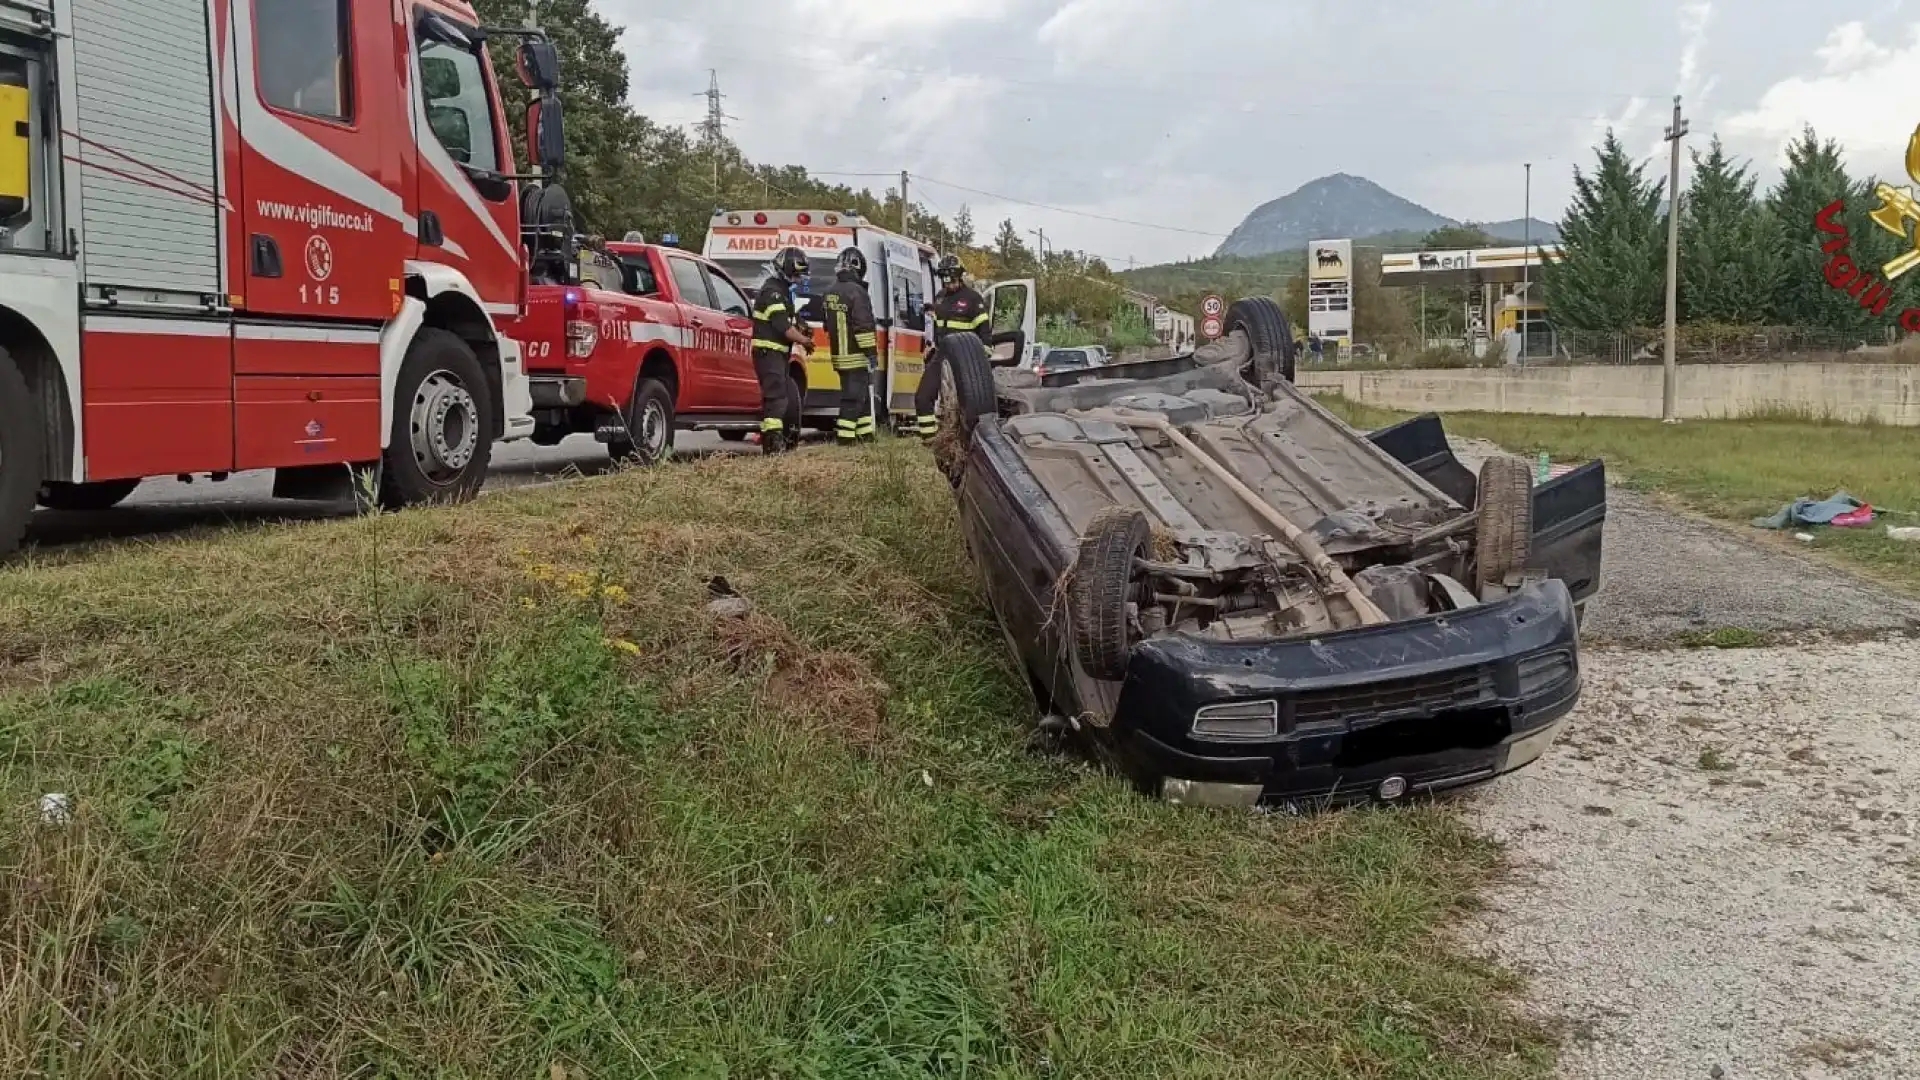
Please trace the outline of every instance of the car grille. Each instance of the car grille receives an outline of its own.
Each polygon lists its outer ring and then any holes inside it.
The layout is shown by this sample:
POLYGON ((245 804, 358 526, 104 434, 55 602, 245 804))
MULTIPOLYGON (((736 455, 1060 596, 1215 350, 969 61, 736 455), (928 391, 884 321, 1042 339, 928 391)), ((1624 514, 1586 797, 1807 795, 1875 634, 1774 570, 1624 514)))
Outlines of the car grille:
POLYGON ((1331 722, 1348 722, 1384 716, 1468 708, 1482 703, 1495 696, 1491 672, 1482 668, 1382 682, 1343 689, 1305 693, 1292 700, 1292 720, 1295 727, 1331 722))

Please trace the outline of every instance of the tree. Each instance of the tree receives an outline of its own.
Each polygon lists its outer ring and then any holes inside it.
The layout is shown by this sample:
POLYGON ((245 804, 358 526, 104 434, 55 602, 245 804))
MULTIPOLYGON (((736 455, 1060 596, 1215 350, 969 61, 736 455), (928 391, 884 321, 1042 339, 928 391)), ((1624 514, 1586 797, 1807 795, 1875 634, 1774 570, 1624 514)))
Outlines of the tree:
MULTIPOLYGON (((1824 275, 1831 256, 1821 246, 1832 238, 1815 227, 1815 216, 1838 199, 1847 203, 1842 219, 1853 239, 1846 254, 1856 265, 1880 275, 1880 266, 1909 245, 1878 228, 1867 215, 1877 205, 1871 180, 1856 184, 1849 178, 1837 142, 1820 139, 1810 126, 1787 149, 1788 163, 1768 200, 1779 258, 1779 275, 1772 290, 1771 321, 1786 325, 1824 328, 1870 336, 1876 320, 1850 296, 1829 286, 1824 275)), ((1888 309, 1897 313, 1905 303, 1895 298, 1888 309)), ((1904 279, 1896 285, 1896 294, 1908 290, 1904 279)))
POLYGON ((1681 320, 1755 325, 1767 321, 1779 273, 1779 234, 1765 208, 1755 198, 1756 180, 1745 167, 1729 160, 1717 135, 1704 158, 1697 150, 1692 155, 1694 174, 1681 208, 1679 310, 1681 320))
POLYGON ((1591 175, 1576 168, 1574 200, 1561 227, 1563 257, 1543 267, 1544 296, 1557 324, 1575 330, 1618 333, 1653 324, 1661 318, 1664 302, 1665 219, 1660 210, 1663 184, 1646 179, 1644 165, 1633 163, 1611 129, 1596 152, 1597 164, 1591 175))
POLYGON ((999 225, 993 247, 999 269, 1009 275, 1023 276, 1035 273, 1039 265, 1032 252, 1024 243, 1012 219, 1006 219, 999 225))
POLYGON ((974 225, 970 208, 967 204, 962 204, 952 225, 952 234, 955 246, 959 248, 972 248, 975 242, 974 225))

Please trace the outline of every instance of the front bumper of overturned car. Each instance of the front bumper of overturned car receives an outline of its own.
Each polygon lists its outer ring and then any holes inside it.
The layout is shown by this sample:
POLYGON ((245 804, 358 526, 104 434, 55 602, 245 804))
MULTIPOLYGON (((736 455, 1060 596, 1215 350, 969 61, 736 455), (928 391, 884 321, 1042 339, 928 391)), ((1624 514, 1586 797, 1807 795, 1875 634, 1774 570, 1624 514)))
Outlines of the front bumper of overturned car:
POLYGON ((1310 638, 1229 644, 1188 635, 1170 635, 1143 642, 1130 665, 1107 735, 1110 748, 1131 774, 1168 800, 1197 805, 1252 806, 1263 801, 1315 805, 1395 800, 1481 782, 1531 763, 1549 748, 1580 696, 1576 614, 1564 584, 1548 581, 1528 585, 1508 598, 1462 611, 1310 638), (1271 730, 1232 738, 1195 736, 1193 720, 1202 707, 1276 702, 1271 730))

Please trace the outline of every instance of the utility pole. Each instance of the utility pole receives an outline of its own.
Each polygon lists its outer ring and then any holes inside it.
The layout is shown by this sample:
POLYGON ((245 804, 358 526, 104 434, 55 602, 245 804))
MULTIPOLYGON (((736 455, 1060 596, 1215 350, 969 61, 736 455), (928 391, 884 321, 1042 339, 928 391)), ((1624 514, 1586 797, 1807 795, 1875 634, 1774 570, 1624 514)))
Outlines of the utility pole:
POLYGON ((1681 141, 1690 129, 1682 114, 1681 97, 1676 95, 1673 100, 1673 120, 1665 135, 1671 146, 1669 183, 1667 190, 1669 205, 1669 221, 1667 255, 1663 399, 1663 423, 1679 423, 1677 415, 1677 364, 1676 359, 1678 247, 1680 208, 1679 182, 1681 141))
POLYGON ((1031 230, 1029 234, 1037 236, 1038 248, 1038 254, 1041 267, 1044 269, 1046 265, 1046 240, 1044 228, 1031 230))
POLYGON ((903 235, 910 235, 909 173, 905 169, 901 173, 901 184, 900 188, 902 205, 900 230, 903 235))
POLYGON ((1530 270, 1532 261, 1530 196, 1531 184, 1531 163, 1525 163, 1525 188, 1523 218, 1523 306, 1519 314, 1520 342, 1520 360, 1523 367, 1528 356, 1528 332, 1531 310, 1530 270))

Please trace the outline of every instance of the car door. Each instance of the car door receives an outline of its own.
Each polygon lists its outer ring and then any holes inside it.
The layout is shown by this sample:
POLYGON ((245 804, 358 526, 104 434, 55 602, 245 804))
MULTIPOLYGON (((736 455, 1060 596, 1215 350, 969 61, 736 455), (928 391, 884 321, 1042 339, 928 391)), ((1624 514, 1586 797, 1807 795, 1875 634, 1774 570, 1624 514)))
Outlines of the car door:
POLYGON ((992 351, 996 364, 1020 364, 1024 358, 1020 350, 1031 349, 1037 340, 1037 285, 1034 279, 1020 279, 990 285, 984 297, 992 317, 990 327, 994 336, 1016 330, 1022 334, 1020 346, 1006 345, 995 347, 992 351))
POLYGON ((760 407, 761 393, 753 364, 751 345, 752 336, 751 305, 743 291, 719 268, 711 264, 703 264, 717 308, 725 318, 725 337, 722 350, 716 356, 716 372, 724 397, 722 407, 728 411, 755 411, 760 407))
POLYGON ((679 407, 683 410, 717 410, 729 397, 723 374, 727 316, 718 309, 707 275, 700 263, 689 257, 667 255, 665 260, 677 294, 684 333, 682 340, 681 389, 679 407))

